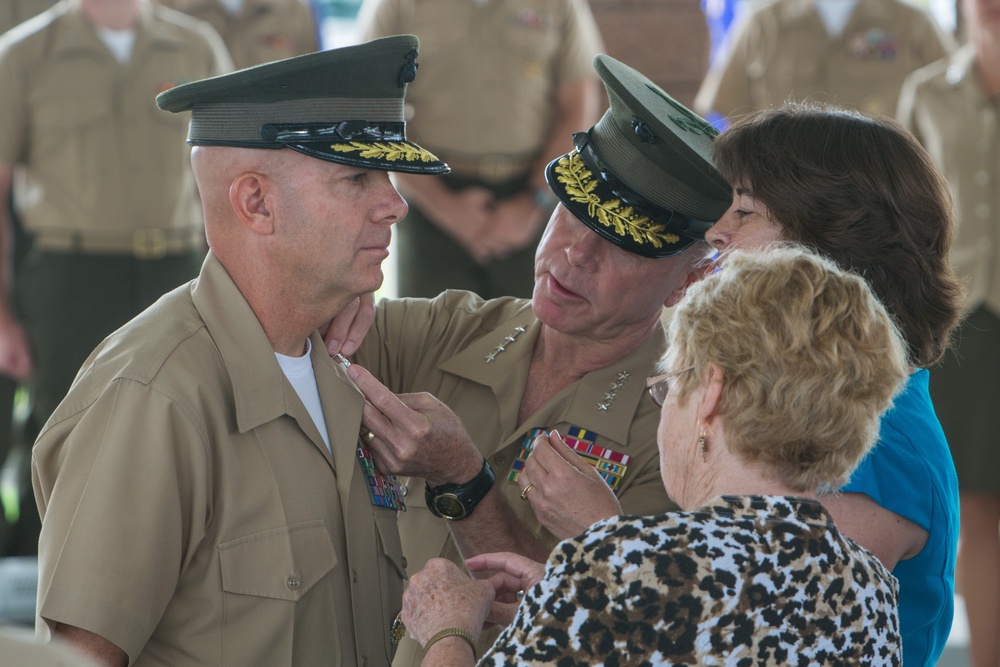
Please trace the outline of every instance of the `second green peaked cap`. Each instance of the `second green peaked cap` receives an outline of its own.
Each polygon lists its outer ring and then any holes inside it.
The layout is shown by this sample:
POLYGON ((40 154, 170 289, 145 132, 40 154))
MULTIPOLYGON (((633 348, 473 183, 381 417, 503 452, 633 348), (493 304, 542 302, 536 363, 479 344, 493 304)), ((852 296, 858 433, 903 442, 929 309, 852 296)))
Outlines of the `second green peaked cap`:
POLYGON ((574 134, 575 150, 551 162, 546 169, 546 180, 563 205, 598 234, 631 252, 648 257, 673 256, 704 236, 706 230, 725 213, 731 202, 731 188, 714 167, 711 157, 711 144, 718 132, 705 120, 693 113, 633 68, 603 54, 596 57, 593 64, 607 91, 611 107, 591 130, 574 134))
POLYGON ((366 168, 415 173, 447 174, 449 167, 425 149, 405 139, 404 92, 417 73, 418 40, 413 34, 383 38, 358 45, 280 60, 175 87, 156 96, 158 107, 169 112, 192 111, 187 143, 194 145, 243 147, 267 149, 290 148, 316 158, 366 168))

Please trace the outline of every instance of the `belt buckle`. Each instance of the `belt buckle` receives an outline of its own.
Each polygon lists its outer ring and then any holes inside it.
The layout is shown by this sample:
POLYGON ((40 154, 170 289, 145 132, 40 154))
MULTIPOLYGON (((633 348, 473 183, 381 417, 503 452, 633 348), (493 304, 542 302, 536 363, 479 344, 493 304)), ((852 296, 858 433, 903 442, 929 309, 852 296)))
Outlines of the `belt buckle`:
POLYGON ((161 259, 167 255, 167 245, 166 232, 162 229, 152 228, 154 229, 141 229, 133 231, 132 242, 132 253, 135 259, 150 260, 161 259))
POLYGON ((502 155, 485 155, 479 161, 478 170, 480 180, 486 183, 494 184, 502 182, 510 179, 513 169, 513 161, 510 157, 502 155))

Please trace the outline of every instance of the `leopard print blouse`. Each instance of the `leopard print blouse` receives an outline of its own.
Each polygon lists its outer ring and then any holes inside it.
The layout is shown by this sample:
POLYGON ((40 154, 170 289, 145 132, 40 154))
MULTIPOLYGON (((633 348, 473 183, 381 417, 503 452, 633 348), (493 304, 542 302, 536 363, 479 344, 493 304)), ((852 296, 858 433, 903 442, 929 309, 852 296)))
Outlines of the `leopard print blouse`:
POLYGON ((481 660, 480 665, 733 665, 901 665, 896 580, 873 555, 839 533, 826 509, 814 499, 773 496, 722 496, 696 510, 645 517, 620 517, 598 522, 582 535, 559 543, 550 555, 543 580, 526 593, 515 618, 481 660))

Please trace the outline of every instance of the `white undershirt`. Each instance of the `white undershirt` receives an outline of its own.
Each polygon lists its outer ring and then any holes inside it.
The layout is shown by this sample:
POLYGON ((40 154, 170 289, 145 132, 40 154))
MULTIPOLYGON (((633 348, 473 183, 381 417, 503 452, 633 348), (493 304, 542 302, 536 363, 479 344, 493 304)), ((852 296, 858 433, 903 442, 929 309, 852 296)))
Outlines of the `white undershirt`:
POLYGON ((115 30, 103 27, 98 27, 97 30, 99 36, 106 45, 118 62, 124 64, 129 61, 135 41, 135 29, 115 30))
POLYGON ((301 357, 290 357, 275 352, 276 358, 286 377, 292 385, 320 433, 328 449, 332 453, 329 435, 322 406, 320 399, 311 358, 311 342, 307 338, 306 351, 301 357))
POLYGON ((832 37, 838 37, 843 31, 853 11, 857 4, 858 0, 814 0, 817 11, 824 24, 828 33, 832 37))
POLYGON ((220 0, 220 3, 229 14, 234 16, 240 13, 246 0, 220 0))

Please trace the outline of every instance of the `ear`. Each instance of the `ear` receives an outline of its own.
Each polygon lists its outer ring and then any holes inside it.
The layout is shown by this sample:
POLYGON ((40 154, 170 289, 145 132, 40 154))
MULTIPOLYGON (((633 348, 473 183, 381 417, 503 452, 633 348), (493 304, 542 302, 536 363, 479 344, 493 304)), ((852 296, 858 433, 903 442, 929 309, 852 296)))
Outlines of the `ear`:
POLYGON ((698 409, 698 419, 707 423, 717 417, 720 406, 721 397, 724 381, 724 377, 722 369, 713 363, 709 363, 707 369, 707 377, 705 381, 706 385, 699 402, 698 409))
POLYGON ((689 287, 711 273, 715 267, 714 263, 707 259, 698 261, 688 274, 686 279, 683 284, 670 293, 664 303, 664 307, 672 307, 678 303, 683 297, 689 287))
POLYGON ((274 233, 273 197, 270 188, 270 182, 265 175, 254 172, 246 172, 238 175, 231 184, 229 190, 229 200, 237 220, 252 232, 258 234, 269 235, 274 233))

